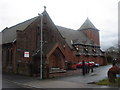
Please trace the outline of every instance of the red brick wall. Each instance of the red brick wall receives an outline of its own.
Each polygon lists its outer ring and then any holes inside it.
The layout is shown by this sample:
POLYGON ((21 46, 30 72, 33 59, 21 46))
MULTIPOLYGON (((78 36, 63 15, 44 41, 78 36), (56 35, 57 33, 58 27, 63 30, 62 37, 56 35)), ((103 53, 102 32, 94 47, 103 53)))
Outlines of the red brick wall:
POLYGON ((19 66, 20 66, 19 69, 19 73, 22 74, 29 75, 29 68, 27 67, 30 60, 31 61, 32 60, 32 56, 35 51, 36 51, 37 47, 37 34, 38 26, 38 22, 40 22, 39 17, 37 20, 32 23, 23 31, 17 31, 17 42, 16 43, 17 49, 16 56, 17 54, 16 59, 18 63, 18 60, 21 60, 21 62, 19 66), (29 58, 24 57, 24 52, 27 51, 29 52, 29 58), (23 69, 24 67, 24 71, 23 69))
POLYGON ((85 32, 88 37, 89 38, 98 45, 100 45, 99 32, 100 31, 90 30, 83 30, 84 34, 85 32))
POLYGON ((92 61, 99 64, 104 65, 108 64, 107 63, 105 57, 97 56, 95 57, 91 55, 92 56, 86 56, 80 55, 82 56, 76 56, 76 61, 78 62, 82 62, 82 60, 87 61, 92 61))
MULTIPOLYGON (((23 31, 17 31, 17 55, 16 60, 21 60, 22 62, 26 62, 26 63, 30 60, 32 60, 32 55, 36 50, 39 45, 40 47, 40 24, 41 26, 40 22, 41 22, 40 18, 39 18, 30 25, 23 31), (25 50, 29 51, 30 55, 30 58, 25 58, 24 56, 24 52, 25 50)), ((64 38, 61 35, 58 31, 54 24, 54 22, 53 24, 47 15, 44 15, 43 20, 43 41, 44 43, 55 42, 60 42, 61 48, 62 46, 62 49, 65 44, 64 38)), ((64 64, 62 61, 63 65, 63 66, 61 66, 62 68, 64 65, 64 64)), ((64 61, 66 60, 62 60, 64 61)))
POLYGON ((4 73, 4 71, 7 72, 15 72, 16 70, 16 57, 15 59, 16 55, 16 48, 15 44, 17 43, 9 43, 7 44, 3 44, 2 47, 2 69, 4 73), (12 68, 10 71, 9 66, 13 67, 12 68), (11 58, 12 60, 10 60, 11 58), (9 62, 11 61, 11 63, 9 62), (8 55, 8 53, 9 53, 9 54, 8 55))
POLYGON ((75 61, 75 55, 72 49, 71 49, 67 44, 65 50, 66 60, 69 61, 75 61))
POLYGON ((2 70, 5 71, 6 69, 6 68, 7 64, 6 66, 7 60, 7 50, 6 46, 2 45, 2 70))
POLYGON ((65 43, 64 39, 60 33, 51 19, 47 13, 44 13, 43 16, 43 29, 44 33, 43 31, 43 37, 44 41, 47 41, 48 43, 51 42, 60 42, 61 46, 62 46, 62 48, 65 43))
POLYGON ((37 32, 36 34, 38 27, 38 22, 40 22, 40 20, 38 19, 30 25, 23 31, 17 31, 17 58, 15 59, 20 60, 26 60, 24 61, 28 60, 26 61, 31 60, 32 56, 32 55, 35 51, 37 48, 37 32), (24 51, 29 51, 30 55, 30 57, 29 58, 25 58, 24 55, 24 51))
POLYGON ((12 60, 13 66, 13 72, 16 72, 17 67, 16 56, 16 42, 13 44, 12 45, 13 57, 12 56, 13 62, 12 60))

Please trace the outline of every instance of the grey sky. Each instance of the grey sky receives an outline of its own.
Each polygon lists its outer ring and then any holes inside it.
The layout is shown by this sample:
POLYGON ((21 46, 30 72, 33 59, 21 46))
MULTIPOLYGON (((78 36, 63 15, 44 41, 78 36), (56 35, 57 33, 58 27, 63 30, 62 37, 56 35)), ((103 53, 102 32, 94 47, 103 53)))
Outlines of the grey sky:
POLYGON ((44 4, 47 8, 47 11, 55 24, 61 26, 74 29, 77 30, 84 22, 87 18, 88 17, 91 21, 100 31, 101 48, 104 49, 105 49, 116 44, 118 39, 118 1, 120 0, 0 0, 0 30, 2 30, 6 27, 10 27, 14 25, 19 23, 36 16, 39 14, 37 13, 42 13, 44 4))

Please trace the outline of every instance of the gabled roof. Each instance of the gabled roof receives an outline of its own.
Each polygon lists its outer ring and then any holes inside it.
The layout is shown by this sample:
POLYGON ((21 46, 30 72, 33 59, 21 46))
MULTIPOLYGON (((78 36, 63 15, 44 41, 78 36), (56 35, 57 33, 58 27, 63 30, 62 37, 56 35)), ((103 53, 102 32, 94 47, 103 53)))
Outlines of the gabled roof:
POLYGON ((3 44, 8 43, 9 43, 13 42, 16 38, 16 31, 18 30, 22 31, 26 29, 24 28, 26 28, 34 21, 38 18, 38 16, 33 18, 18 24, 9 28, 5 28, 2 32, 2 42, 3 44))
MULTIPOLYGON (((62 49, 58 42, 48 42, 50 43, 45 43, 43 46, 43 55, 45 55, 48 59, 50 55, 51 57, 52 52, 53 53, 58 47, 63 56, 65 56, 65 51, 64 53, 63 47, 62 49)), ((33 55, 34 56, 40 57, 40 50, 36 51, 33 55)))
POLYGON ((72 44, 71 41, 75 44, 79 44, 90 45, 94 45, 96 44, 92 42, 84 33, 85 32, 80 31, 67 28, 59 26, 56 26, 61 34, 65 39, 65 40, 70 47, 72 48, 72 44))
MULTIPOLYGON (((91 45, 95 45, 93 46, 97 45, 89 39, 84 32, 76 30, 70 29, 63 27, 54 25, 54 24, 49 16, 46 11, 46 9, 43 13, 43 15, 48 15, 48 16, 47 20, 48 18, 50 22, 48 23, 52 23, 49 25, 55 26, 55 29, 56 27, 59 33, 60 31, 60 36, 61 34, 63 38, 64 37, 67 44, 72 48, 72 45, 71 40, 74 44, 78 44, 91 45)), ((4 29, 2 32, 3 36, 3 41, 2 39, 3 44, 8 43, 10 43, 14 41, 15 39, 16 41, 16 31, 18 30, 22 31, 26 29, 30 24, 36 20, 39 16, 38 16, 36 17, 35 17, 26 21, 21 23, 9 28, 4 29)), ((85 23, 91 23, 89 20, 88 18, 85 23)), ((94 24, 92 27, 92 24, 90 24, 91 29, 93 26, 95 29, 94 24)), ((86 26, 87 27, 89 26, 84 25, 80 27, 82 27, 84 26, 84 27, 86 26)))
POLYGON ((88 18, 86 20, 78 30, 84 30, 88 29, 97 30, 98 32, 98 30, 88 18))
POLYGON ((47 58, 49 58, 50 55, 51 57, 51 54, 57 49, 55 48, 59 48, 59 49, 63 55, 64 57, 65 55, 64 50, 62 49, 58 42, 52 42, 45 44, 43 47, 43 51, 46 56, 47 54, 47 58))

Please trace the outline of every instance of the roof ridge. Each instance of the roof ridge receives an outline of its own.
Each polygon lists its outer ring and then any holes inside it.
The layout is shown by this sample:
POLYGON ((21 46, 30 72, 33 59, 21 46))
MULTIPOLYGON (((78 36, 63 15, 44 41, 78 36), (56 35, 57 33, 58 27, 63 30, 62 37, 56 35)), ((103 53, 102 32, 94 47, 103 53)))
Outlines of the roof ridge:
POLYGON ((6 27, 6 28, 2 30, 2 32, 8 30, 6 29, 11 29, 12 28, 20 25, 26 22, 30 22, 29 21, 36 18, 37 20, 37 17, 40 17, 38 16, 34 17, 30 19, 28 19, 24 21, 14 25, 9 27, 6 27))
POLYGON ((13 42, 14 39, 15 41, 16 35, 16 31, 18 30, 23 31, 24 30, 31 24, 36 20, 38 20, 36 19, 40 17, 37 16, 36 17, 29 19, 23 22, 22 22, 10 27, 11 28, 6 28, 2 31, 3 35, 2 43, 4 43, 2 44, 13 42), (10 37, 10 38, 9 39, 9 37, 10 37))
POLYGON ((71 30, 76 31, 77 31, 77 30, 65 27, 57 25, 55 26, 58 27, 59 27, 71 30))

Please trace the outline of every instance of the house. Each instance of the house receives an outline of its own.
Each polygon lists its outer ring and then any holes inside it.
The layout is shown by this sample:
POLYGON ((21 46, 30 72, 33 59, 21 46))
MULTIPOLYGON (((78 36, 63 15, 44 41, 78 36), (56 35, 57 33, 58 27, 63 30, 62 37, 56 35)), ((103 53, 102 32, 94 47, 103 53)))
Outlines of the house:
POLYGON ((24 75, 28 75, 39 74, 41 69, 40 65, 42 65, 42 70, 44 78, 48 78, 49 74, 49 71, 52 69, 57 68, 61 70, 65 70, 66 68, 66 62, 79 62, 83 60, 88 61, 93 61, 102 65, 104 65, 107 63, 105 57, 104 53, 100 48, 99 34, 99 30, 94 26, 88 18, 78 30, 75 30, 59 26, 56 26, 53 22, 45 9, 43 13, 33 18, 23 22, 11 27, 6 27, 2 32, 2 68, 3 72, 11 72, 20 74, 24 75), (42 50, 42 57, 41 56, 41 48, 42 50), (42 30, 42 37, 41 34, 41 28, 42 30), (42 61, 41 63, 41 57, 42 61), (41 41, 42 38, 42 43, 41 41))

